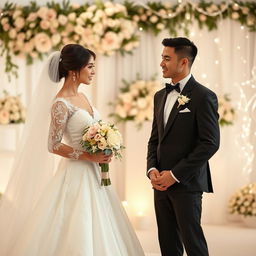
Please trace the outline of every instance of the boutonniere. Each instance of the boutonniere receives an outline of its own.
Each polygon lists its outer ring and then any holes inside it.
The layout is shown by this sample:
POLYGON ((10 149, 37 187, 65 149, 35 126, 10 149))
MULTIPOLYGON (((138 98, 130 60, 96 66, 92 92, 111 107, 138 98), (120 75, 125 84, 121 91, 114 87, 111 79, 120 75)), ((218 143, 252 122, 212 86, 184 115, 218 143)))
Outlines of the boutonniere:
POLYGON ((177 97, 179 98, 177 99, 179 104, 177 108, 178 108, 182 105, 184 105, 188 103, 190 99, 189 97, 188 99, 188 97, 181 94, 177 97))

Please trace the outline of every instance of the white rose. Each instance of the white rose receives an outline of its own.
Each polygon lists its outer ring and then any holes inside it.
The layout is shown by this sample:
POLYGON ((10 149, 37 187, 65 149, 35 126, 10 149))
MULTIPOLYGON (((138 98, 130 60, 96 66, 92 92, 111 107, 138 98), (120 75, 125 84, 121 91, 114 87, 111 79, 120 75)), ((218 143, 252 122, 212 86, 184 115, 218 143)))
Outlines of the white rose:
POLYGON ((137 106, 141 109, 142 109, 146 108, 147 104, 147 100, 146 102, 145 98, 138 98, 137 101, 137 106))
POLYGON ((102 23, 99 22, 95 24, 92 29, 93 29, 93 30, 96 34, 101 35, 103 34, 104 30, 102 23))
POLYGON ((59 27, 59 23, 57 19, 52 19, 54 20, 51 20, 50 24, 52 28, 57 29, 59 27))
POLYGON ((83 19, 79 17, 77 18, 76 19, 76 24, 81 25, 79 26, 83 26, 85 23, 83 19))
POLYGON ((8 23, 9 22, 8 18, 4 17, 6 18, 2 18, 1 20, 1 24, 4 25, 8 23))
POLYGON ((88 7, 87 12, 94 12, 97 8, 97 6, 96 5, 92 5, 88 7))
POLYGON ((247 7, 242 7, 242 13, 246 15, 249 14, 249 8, 247 7))
POLYGON ((16 30, 12 28, 9 32, 9 36, 12 40, 13 39, 15 38, 17 34, 16 30))
POLYGON ((52 44, 55 46, 59 44, 61 40, 61 35, 57 33, 55 34, 51 37, 52 44))
POLYGON ((58 16, 59 25, 60 23, 62 26, 66 25, 66 24, 68 21, 68 19, 65 15, 61 14, 58 16))
POLYGON ((150 17, 150 22, 155 23, 158 21, 158 17, 154 15, 150 17))
POLYGON ((34 37, 35 43, 35 47, 38 51, 43 53, 48 52, 51 50, 52 46, 51 40, 48 35, 42 32, 35 35, 37 36, 34 37))
POLYGON ((31 22, 35 21, 38 16, 38 14, 33 12, 31 13, 30 13, 27 19, 27 21, 31 22))
POLYGON ((13 19, 15 19, 22 14, 22 11, 18 9, 19 10, 15 10, 13 14, 13 19))
POLYGON ((233 20, 234 19, 235 20, 239 18, 239 13, 237 12, 233 12, 231 16, 233 20))
POLYGON ((80 35, 83 35, 84 33, 84 28, 82 26, 78 25, 74 27, 75 34, 76 33, 80 35))
POLYGON ((105 12, 107 16, 112 16, 115 12, 114 8, 110 7, 108 8, 107 9, 106 7, 105 12))
POLYGON ((50 25, 50 22, 47 20, 41 20, 40 23, 40 27, 44 30, 45 30, 49 29, 50 25))
POLYGON ((37 10, 37 15, 42 19, 47 19, 47 14, 49 9, 46 7, 40 7, 38 11, 37 10))
POLYGON ((109 130, 107 134, 107 142, 110 147, 113 147, 117 149, 120 148, 122 141, 121 134, 117 131, 109 130))
POLYGON ((25 22, 24 18, 20 17, 19 17, 15 20, 14 24, 16 28, 20 30, 21 29, 24 27, 25 23, 25 22))
POLYGON ((68 20, 73 21, 73 23, 76 19, 76 13, 74 12, 70 13, 68 16, 68 20))
POLYGON ((158 28, 156 29, 163 30, 165 28, 164 24, 160 23, 158 23, 156 27, 158 28))
POLYGON ((135 116, 139 113, 138 112, 137 108, 132 108, 129 112, 129 116, 135 116))
POLYGON ((31 30, 27 30, 26 33, 26 39, 29 39, 32 35, 32 31, 31 30))
POLYGON ((48 20, 51 21, 56 19, 57 15, 56 11, 53 9, 49 9, 46 14, 48 20))

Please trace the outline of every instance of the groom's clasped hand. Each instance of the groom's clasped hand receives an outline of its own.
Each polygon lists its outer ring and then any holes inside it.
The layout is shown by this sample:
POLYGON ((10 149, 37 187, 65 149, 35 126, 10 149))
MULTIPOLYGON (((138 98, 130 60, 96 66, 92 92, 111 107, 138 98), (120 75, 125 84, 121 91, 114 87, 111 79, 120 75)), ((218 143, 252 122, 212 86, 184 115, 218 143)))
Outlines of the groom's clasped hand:
POLYGON ((176 181, 172 176, 170 172, 171 171, 165 170, 160 172, 156 169, 155 169, 151 171, 150 171, 149 175, 151 182, 152 185, 154 189, 161 191, 165 191, 166 190, 176 182, 176 181))

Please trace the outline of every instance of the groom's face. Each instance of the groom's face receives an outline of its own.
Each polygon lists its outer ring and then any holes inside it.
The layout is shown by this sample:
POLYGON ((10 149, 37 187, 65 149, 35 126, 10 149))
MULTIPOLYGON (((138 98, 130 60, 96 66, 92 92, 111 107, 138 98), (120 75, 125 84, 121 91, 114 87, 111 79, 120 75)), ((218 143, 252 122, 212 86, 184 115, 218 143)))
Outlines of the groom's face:
POLYGON ((162 66, 163 77, 165 78, 169 78, 173 79, 179 76, 183 71, 183 66, 181 60, 177 57, 179 56, 175 53, 175 49, 172 47, 164 47, 162 54, 162 60, 160 64, 161 68, 162 66))

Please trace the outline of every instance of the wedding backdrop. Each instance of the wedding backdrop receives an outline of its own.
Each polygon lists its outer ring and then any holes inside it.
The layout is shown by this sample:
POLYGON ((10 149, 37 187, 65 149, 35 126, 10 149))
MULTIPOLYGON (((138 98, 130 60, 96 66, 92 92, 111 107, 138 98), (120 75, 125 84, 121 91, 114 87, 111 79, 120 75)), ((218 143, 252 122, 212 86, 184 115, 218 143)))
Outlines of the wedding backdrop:
MULTIPOLYGON (((221 5, 220 1, 201 3, 194 1, 172 1, 165 3, 157 0, 148 5, 145 1, 133 1, 139 8, 120 2, 116 7, 109 2, 92 2, 76 1, 77 5, 61 12, 61 5, 51 5, 55 12, 48 13, 48 18, 56 21, 55 26, 38 16, 33 18, 23 6, 31 6, 27 0, 17 1, 22 7, 15 12, 7 8, 2 0, 0 1, 1 15, 0 36, 1 48, 6 50, 0 60, 0 91, 8 91, 10 95, 20 95, 25 107, 29 107, 34 89, 37 83, 37 78, 46 55, 54 49, 60 49, 62 45, 71 42, 81 43, 97 52, 96 67, 96 78, 91 86, 81 86, 81 91, 85 92, 93 104, 100 112, 104 120, 117 121, 108 115, 115 113, 122 120, 132 120, 118 123, 124 138, 125 148, 122 161, 114 161, 111 165, 110 175, 114 185, 133 223, 141 228, 154 226, 153 195, 150 183, 146 176, 146 159, 147 143, 150 133, 151 121, 142 121, 150 118, 150 112, 152 93, 149 89, 132 112, 130 106, 115 108, 116 101, 127 103, 133 101, 127 88, 126 95, 120 96, 120 88, 124 88, 123 78, 129 85, 140 79, 140 83, 134 86, 134 90, 145 85, 144 81, 158 80, 160 89, 166 81, 162 78, 160 65, 162 48, 161 42, 163 38, 175 36, 188 36, 198 47, 199 51, 191 72, 199 82, 216 92, 220 100, 220 112, 222 119, 220 149, 210 161, 215 194, 204 194, 203 205, 203 223, 214 224, 222 224, 239 220, 228 213, 228 200, 241 187, 256 181, 256 159, 255 154, 256 128, 256 3, 244 1, 227 1, 221 5), (95 14, 101 7, 110 18, 107 25, 101 23, 103 13, 95 14), (231 101, 221 101, 226 95, 231 101), (108 35, 103 30, 107 27, 110 31, 108 35), (224 110, 231 111, 225 117, 224 110), (34 41, 27 39, 37 37, 34 41), (141 127, 137 126, 140 121, 141 127)), ((0 126, 0 192, 4 193, 10 172, 12 160, 15 155, 15 149, 22 123, 18 129, 6 123, 0 126)), ((36 1, 39 6, 45 6, 46 2, 36 1)), ((36 13, 38 7, 34 6, 33 12, 36 13)), ((153 88, 153 81, 148 86, 153 88)), ((54 2, 61 4, 61 0, 54 2)))

